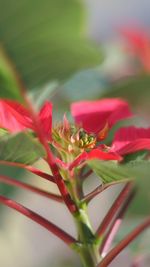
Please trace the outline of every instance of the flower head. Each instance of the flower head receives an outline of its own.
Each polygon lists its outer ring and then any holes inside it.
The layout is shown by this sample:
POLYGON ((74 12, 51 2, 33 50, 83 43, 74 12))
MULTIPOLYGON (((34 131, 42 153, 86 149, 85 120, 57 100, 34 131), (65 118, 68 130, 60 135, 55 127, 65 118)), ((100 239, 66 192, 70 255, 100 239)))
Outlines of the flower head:
MULTIPOLYGON (((55 154, 57 163, 73 168, 78 165, 84 162, 88 159, 92 159, 96 158, 102 160, 115 160, 120 161, 124 155, 144 149, 150 149, 150 128, 146 129, 133 127, 120 128, 116 133, 113 140, 112 145, 108 146, 105 144, 105 140, 110 129, 114 125, 120 120, 128 118, 132 116, 128 103, 122 99, 116 98, 104 99, 96 101, 84 101, 72 103, 71 108, 71 112, 75 122, 70 124, 65 115, 62 123, 60 123, 52 127, 52 102, 47 102, 45 103, 38 114, 38 118, 44 134, 47 141, 51 143, 55 149, 55 154)), ((14 133, 30 129, 36 132, 32 119, 28 110, 22 105, 15 101, 5 100, 0 100, 0 127, 8 130, 9 132, 14 133)))
POLYGON ((75 122, 72 126, 68 122, 66 130, 66 122, 57 126, 53 131, 53 138, 59 146, 59 154, 63 149, 63 152, 69 153, 74 156, 74 160, 71 164, 71 169, 87 159, 97 158, 103 160, 121 160, 121 156, 115 152, 109 151, 105 145, 101 145, 101 141, 104 141, 106 137, 109 130, 116 123, 120 120, 130 117, 132 114, 129 107, 127 102, 117 98, 113 98, 111 99, 106 99, 95 101, 84 101, 72 103, 71 108, 71 112, 75 122))

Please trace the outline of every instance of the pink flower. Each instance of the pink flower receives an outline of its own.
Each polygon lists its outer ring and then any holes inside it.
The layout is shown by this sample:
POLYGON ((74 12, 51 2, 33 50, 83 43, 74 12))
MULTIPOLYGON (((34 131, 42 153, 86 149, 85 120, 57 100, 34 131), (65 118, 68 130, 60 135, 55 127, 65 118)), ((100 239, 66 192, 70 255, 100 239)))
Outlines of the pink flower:
MULTIPOLYGON (((27 129, 31 129, 34 130, 34 128, 32 120, 28 110, 22 105, 15 101, 1 99, 0 102, 0 127, 6 129, 10 132, 12 133, 16 133, 27 129)), ((43 131, 45 134, 46 138, 50 138, 51 131, 52 125, 52 106, 51 102, 46 102, 40 111, 38 115, 43 131)))

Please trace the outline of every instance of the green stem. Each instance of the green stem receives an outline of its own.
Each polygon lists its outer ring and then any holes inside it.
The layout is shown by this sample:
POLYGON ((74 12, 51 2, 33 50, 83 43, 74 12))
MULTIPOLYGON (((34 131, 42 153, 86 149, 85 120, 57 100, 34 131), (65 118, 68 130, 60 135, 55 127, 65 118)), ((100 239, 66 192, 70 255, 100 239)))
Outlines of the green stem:
POLYGON ((97 237, 93 232, 87 211, 87 206, 86 202, 82 201, 83 195, 83 185, 81 181, 78 177, 78 175, 75 177, 70 178, 70 173, 65 172, 67 173, 63 173, 64 176, 67 181, 67 187, 70 194, 77 207, 77 211, 73 214, 75 223, 76 225, 78 236, 78 245, 77 243, 74 247, 74 244, 73 247, 78 253, 80 257, 84 267, 96 267, 100 260, 99 248, 99 244, 97 242, 97 237))
POLYGON ((91 226, 87 212, 87 207, 85 203, 83 204, 82 204, 77 215, 74 217, 78 233, 79 246, 78 247, 78 252, 80 256, 84 267, 96 267, 99 261, 100 261, 100 257, 98 248, 98 244, 96 243, 96 239, 91 226))
POLYGON ((84 267, 95 267, 97 266, 97 262, 95 258, 93 257, 92 252, 93 249, 91 247, 87 248, 89 247, 83 247, 80 251, 80 256, 84 267))

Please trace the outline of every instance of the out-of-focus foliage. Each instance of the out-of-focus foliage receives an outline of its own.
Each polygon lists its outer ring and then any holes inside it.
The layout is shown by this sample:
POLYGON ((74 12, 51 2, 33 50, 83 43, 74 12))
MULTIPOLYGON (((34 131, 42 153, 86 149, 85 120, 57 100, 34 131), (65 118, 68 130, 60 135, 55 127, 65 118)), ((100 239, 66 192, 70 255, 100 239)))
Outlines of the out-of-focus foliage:
POLYGON ((148 75, 142 75, 140 74, 135 76, 123 78, 124 79, 117 81, 119 82, 112 83, 110 89, 103 93, 105 94, 101 95, 99 96, 101 97, 121 97, 129 100, 133 107, 141 104, 141 100, 144 101, 145 101, 150 98, 150 76, 148 75))
POLYGON ((104 92, 109 85, 109 83, 107 79, 102 75, 98 69, 88 69, 76 73, 68 80, 66 81, 62 87, 62 90, 59 92, 61 93, 63 98, 66 99, 71 102, 74 101, 78 101, 86 99, 86 100, 90 100, 98 98, 100 94, 104 92))
POLYGON ((19 91, 18 85, 16 79, 16 78, 7 58, 3 50, 1 48, 0 51, 0 98, 7 98, 16 99, 20 101, 22 101, 22 99, 21 95, 19 91))
MULTIPOLYGON (((149 240, 150 232, 148 228, 148 230, 143 233, 143 234, 136 238, 136 240, 132 242, 129 246, 129 248, 132 253, 133 257, 134 257, 142 255, 144 259, 145 255, 149 255, 150 239, 149 240)), ((131 218, 125 219, 121 226, 121 227, 118 232, 118 233, 115 238, 114 243, 115 244, 116 244, 121 240, 130 232, 138 225, 141 223, 142 223, 143 220, 138 218, 133 217, 131 218)), ((143 264, 142 266, 144 266, 143 264)))
POLYGON ((54 79, 64 79, 73 73, 77 70, 90 66, 98 64, 100 61, 100 53, 87 40, 83 25, 83 19, 86 19, 85 14, 83 11, 82 1, 76 0, 46 0, 42 1, 38 0, 24 0, 20 1, 14 0, 0 0, 0 41, 2 46, 6 53, 11 59, 15 65, 29 88, 32 88, 38 85, 54 79))

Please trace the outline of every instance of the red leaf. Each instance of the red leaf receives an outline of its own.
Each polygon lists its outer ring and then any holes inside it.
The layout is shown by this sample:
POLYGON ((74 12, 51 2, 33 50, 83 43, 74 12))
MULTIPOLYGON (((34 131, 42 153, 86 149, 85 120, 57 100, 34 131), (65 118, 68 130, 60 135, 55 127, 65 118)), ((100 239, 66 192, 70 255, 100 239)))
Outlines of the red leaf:
POLYGON ((122 160, 122 157, 116 153, 112 152, 105 152, 99 149, 94 149, 88 153, 88 160, 93 159, 108 160, 115 160, 119 161, 122 160))
POLYGON ((23 130, 26 128, 32 128, 32 122, 29 115, 28 111, 26 110, 24 106, 23 106, 17 102, 9 100, 0 100, 0 127, 8 130, 11 132, 18 132, 23 130))
MULTIPOLYGON (((26 128, 33 129, 34 129, 32 120, 28 111, 24 106, 19 103, 15 101, 7 100, 0 100, 0 128, 4 128, 13 133, 14 133, 25 130, 26 128)), ((39 119, 44 133, 47 139, 50 139, 51 134, 52 122, 52 106, 51 102, 46 102, 39 113, 39 119)))
POLYGON ((129 126, 131 127, 122 128, 117 131, 113 142, 111 150, 112 152, 116 152, 121 155, 123 155, 131 153, 145 149, 150 150, 150 128, 137 128, 133 126, 129 126))
POLYGON ((111 127, 118 121, 124 118, 131 116, 131 113, 127 102, 126 102, 121 99, 117 98, 114 98, 110 99, 104 99, 96 101, 86 101, 76 102, 71 105, 71 111, 72 115, 74 118, 76 123, 82 126, 87 132, 96 133, 100 132, 104 127, 107 122, 109 127, 111 127))
POLYGON ((52 103, 48 101, 43 105, 43 106, 41 110, 40 109, 39 117, 43 131, 45 134, 47 139, 50 139, 51 135, 52 125, 52 103))

